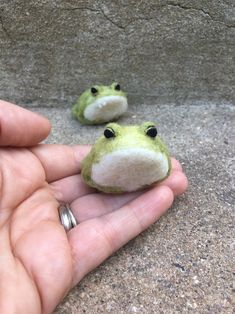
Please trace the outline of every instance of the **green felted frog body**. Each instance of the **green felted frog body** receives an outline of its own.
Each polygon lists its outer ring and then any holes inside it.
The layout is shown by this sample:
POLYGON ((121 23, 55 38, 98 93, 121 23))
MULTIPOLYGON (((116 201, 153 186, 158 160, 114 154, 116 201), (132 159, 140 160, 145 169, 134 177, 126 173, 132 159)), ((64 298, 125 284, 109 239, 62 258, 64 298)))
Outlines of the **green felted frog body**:
POLYGON ((73 116, 77 119, 83 124, 100 124, 115 120, 119 117, 126 111, 128 106, 126 94, 121 90, 120 84, 114 83, 109 86, 100 85, 96 85, 87 90, 81 94, 76 103, 72 108, 72 112, 73 116))
POLYGON ((157 130, 155 124, 151 122, 146 122, 140 125, 122 126, 116 123, 109 123, 106 127, 103 134, 93 146, 90 152, 83 161, 81 174, 85 182, 89 185, 96 188, 101 191, 108 193, 118 193, 135 191, 149 186, 164 179, 170 174, 171 166, 170 158, 167 148, 157 134, 157 130))

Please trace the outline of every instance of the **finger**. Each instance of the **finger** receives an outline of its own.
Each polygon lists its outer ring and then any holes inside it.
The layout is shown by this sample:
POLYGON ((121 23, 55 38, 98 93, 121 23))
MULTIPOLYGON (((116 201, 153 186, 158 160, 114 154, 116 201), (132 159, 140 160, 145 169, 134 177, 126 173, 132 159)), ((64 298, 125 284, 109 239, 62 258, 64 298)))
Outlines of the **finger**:
POLYGON ((188 187, 188 180, 184 173, 181 171, 177 170, 173 170, 173 171, 170 176, 160 183, 157 185, 162 186, 168 186, 173 192, 174 196, 178 196, 184 193, 188 187))
MULTIPOLYGON (((79 199, 87 194, 95 193, 97 191, 88 187, 83 181, 80 174, 78 175, 70 176, 57 181, 52 182, 51 185, 55 193, 55 197, 61 202, 70 203, 77 199, 78 207, 84 207, 80 206, 79 202, 83 202, 84 201, 79 199)), ((172 172, 170 176, 160 184, 162 185, 166 185, 171 188, 175 196, 182 194, 186 189, 188 184, 187 179, 181 170, 182 168, 179 163, 179 162, 173 159, 172 166, 172 172)), ((102 211, 103 213, 103 208, 102 211)))
POLYGON ((50 185, 54 193, 55 197, 59 202, 66 203, 70 203, 74 201, 75 199, 80 198, 85 195, 91 194, 92 193, 96 193, 96 190, 90 187, 86 184, 84 182, 82 179, 80 173, 79 175, 75 175, 71 176, 52 182, 50 185))
MULTIPOLYGON (((45 170, 47 181, 51 183, 51 182, 59 180, 68 176, 72 176, 76 174, 80 173, 81 167, 81 163, 84 158, 89 152, 91 148, 89 145, 70 146, 62 145, 55 145, 41 144, 31 149, 34 154, 39 158, 45 170)), ((176 169, 181 170, 182 168, 178 161, 172 158, 172 169, 176 169)), ((66 198, 70 198, 67 195, 66 198)))
POLYGON ((173 199, 173 193, 168 187, 162 186, 151 190, 143 194, 139 197, 118 210, 102 217, 86 221, 80 224, 69 232, 68 235, 73 254, 73 259, 75 262, 75 269, 74 284, 76 284, 82 277, 101 263, 109 256, 118 249, 140 233, 152 224, 171 206, 173 199))
POLYGON ((172 170, 175 170, 182 171, 182 167, 178 160, 177 160, 173 157, 171 158, 172 170))
POLYGON ((50 132, 51 127, 49 121, 45 118, 35 113, 13 104, 0 100, 0 146, 19 146, 23 147, 35 145, 37 144, 46 138, 50 132))
POLYGON ((48 182, 52 182, 61 179, 65 177, 74 175, 80 172, 81 168, 81 162, 90 150, 90 148, 88 145, 74 146, 59 145, 55 144, 54 145, 50 144, 42 144, 32 148, 31 151, 38 157, 42 164, 45 170, 46 178, 48 182))
POLYGON ((143 194, 143 191, 139 192, 127 193, 119 195, 107 194, 99 193, 87 195, 83 197, 79 198, 70 204, 77 221, 80 223, 83 221, 101 216, 109 213, 118 209, 139 196, 139 195, 143 194))
MULTIPOLYGON (((119 195, 106 194, 100 193, 86 195, 77 199, 71 203, 71 207, 76 218, 79 223, 86 220, 101 216, 116 210, 130 201, 136 198, 147 191, 139 191, 132 193, 127 193, 119 195)), ((181 194, 187 189, 188 183, 187 179, 181 171, 173 171, 172 175, 162 183, 157 186, 166 186, 171 189, 175 197, 176 196, 181 194)))

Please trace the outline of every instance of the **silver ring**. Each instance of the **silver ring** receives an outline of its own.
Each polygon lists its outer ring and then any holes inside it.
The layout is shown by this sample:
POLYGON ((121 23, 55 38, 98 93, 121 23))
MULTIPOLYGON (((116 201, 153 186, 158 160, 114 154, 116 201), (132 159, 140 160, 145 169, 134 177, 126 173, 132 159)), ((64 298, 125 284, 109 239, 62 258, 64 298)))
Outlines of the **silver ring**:
POLYGON ((70 208, 69 205, 65 204, 66 205, 60 205, 59 208, 59 215, 61 223, 64 227, 66 231, 68 231, 75 227, 78 224, 77 221, 70 208))

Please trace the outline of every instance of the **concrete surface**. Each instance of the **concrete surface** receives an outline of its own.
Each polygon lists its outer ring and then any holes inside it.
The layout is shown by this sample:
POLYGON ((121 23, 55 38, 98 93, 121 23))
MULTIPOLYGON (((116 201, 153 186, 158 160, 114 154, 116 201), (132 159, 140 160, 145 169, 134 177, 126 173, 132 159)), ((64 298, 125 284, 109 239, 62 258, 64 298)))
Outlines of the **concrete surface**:
MULTIPOLYGON (((144 104, 135 106, 131 105, 127 114, 120 119, 120 123, 137 123, 146 120, 153 120, 158 122, 159 132, 169 146, 172 154, 180 160, 189 179, 190 187, 186 194, 178 198, 167 214, 148 230, 120 250, 97 269, 90 274, 76 287, 69 294, 55 312, 56 314, 105 313, 209 313, 233 313, 235 305, 234 292, 235 262, 234 231, 235 219, 234 208, 235 200, 235 107, 224 104, 201 103, 190 106, 186 105, 176 106, 172 104, 161 106, 144 104)), ((71 118, 69 108, 45 108, 39 107, 32 109, 45 115, 51 119, 54 128, 48 141, 70 144, 93 142, 102 131, 103 127, 82 126, 71 118)))
POLYGON ((179 104, 200 100, 233 102, 235 98, 234 80, 235 74, 234 52, 235 48, 235 0, 209 0, 151 0, 133 1, 119 0, 115 1, 103 0, 94 1, 88 0, 20 0, 14 1, 0 0, 0 98, 23 104, 46 105, 70 105, 83 90, 94 83, 109 83, 114 80, 118 80, 136 103, 148 100, 157 104, 173 102, 179 104))

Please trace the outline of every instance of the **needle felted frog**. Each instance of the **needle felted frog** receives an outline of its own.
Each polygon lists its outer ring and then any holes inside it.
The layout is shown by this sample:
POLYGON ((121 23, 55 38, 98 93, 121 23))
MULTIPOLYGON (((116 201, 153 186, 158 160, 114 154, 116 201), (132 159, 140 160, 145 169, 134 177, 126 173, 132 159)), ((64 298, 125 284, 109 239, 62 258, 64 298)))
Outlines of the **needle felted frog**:
POLYGON ((73 116, 79 120, 83 124, 100 124, 114 120, 121 116, 127 109, 128 106, 126 94, 121 90, 120 84, 114 83, 109 86, 100 85, 96 85, 85 91, 81 95, 78 99, 76 104, 72 108, 72 112, 73 116))
POLYGON ((116 123, 109 123, 106 127, 103 134, 93 146, 90 152, 83 161, 81 174, 85 182, 89 185, 96 188, 101 191, 108 193, 118 193, 135 191, 149 186, 164 179, 170 174, 171 164, 168 150, 157 134, 157 129, 153 122, 146 122, 140 125, 122 126, 116 123))

